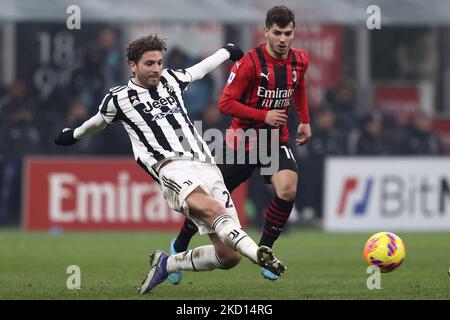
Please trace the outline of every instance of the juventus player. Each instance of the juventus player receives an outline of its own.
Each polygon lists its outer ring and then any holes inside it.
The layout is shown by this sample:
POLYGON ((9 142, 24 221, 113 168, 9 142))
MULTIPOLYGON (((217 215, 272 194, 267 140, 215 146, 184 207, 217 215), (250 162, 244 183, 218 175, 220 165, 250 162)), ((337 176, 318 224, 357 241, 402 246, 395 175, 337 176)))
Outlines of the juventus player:
POLYGON ((65 128, 54 141, 59 145, 70 145, 87 136, 95 133, 116 121, 121 121, 130 137, 135 158, 139 165, 158 181, 165 198, 173 209, 183 213, 195 223, 201 234, 208 234, 213 244, 196 248, 176 255, 171 255, 159 250, 150 255, 150 270, 141 285, 138 292, 142 294, 148 293, 157 285, 165 280, 170 273, 182 271, 207 271, 219 268, 228 269, 238 265, 241 255, 281 276, 285 269, 284 264, 275 257, 271 249, 265 246, 258 246, 241 228, 236 211, 222 177, 206 144, 192 124, 187 114, 188 106, 184 105, 182 94, 190 82, 201 79, 215 68, 228 59, 235 61, 241 58, 243 54, 239 48, 231 44, 227 45, 197 64, 186 69, 178 70, 163 69, 163 53, 166 49, 166 43, 156 35, 151 35, 130 43, 127 50, 128 63, 133 75, 126 85, 111 89, 102 101, 97 114, 75 129, 65 128))
MULTIPOLYGON (((236 153, 235 162, 230 164, 225 161, 218 165, 224 178, 227 188, 231 192, 251 176, 255 169, 264 167, 260 160, 255 164, 249 163, 250 153, 257 149, 256 138, 253 143, 247 143, 237 134, 240 129, 247 133, 253 130, 261 131, 275 128, 279 128, 279 149, 271 150, 278 153, 278 171, 270 175, 264 175, 265 182, 273 185, 276 194, 268 205, 265 214, 265 225, 259 244, 271 247, 284 229, 293 207, 297 192, 298 168, 289 141, 287 122, 291 102, 295 104, 295 109, 300 121, 297 131, 298 135, 296 141, 297 145, 304 145, 311 138, 310 122, 307 102, 305 76, 309 61, 305 52, 291 47, 294 38, 295 24, 295 17, 293 12, 285 6, 275 6, 266 13, 265 30, 266 43, 246 53, 243 58, 234 65, 219 101, 220 112, 233 116, 231 127, 227 131, 225 156, 228 152, 236 153), (239 143, 245 143, 245 155, 239 155, 239 143)), ((170 252, 185 251, 190 240, 197 230, 195 225, 186 219, 178 237, 170 242, 170 252)), ((264 268, 261 271, 264 278, 275 281, 279 276, 264 268)), ((175 284, 181 281, 181 273, 172 273, 168 279, 175 284)))

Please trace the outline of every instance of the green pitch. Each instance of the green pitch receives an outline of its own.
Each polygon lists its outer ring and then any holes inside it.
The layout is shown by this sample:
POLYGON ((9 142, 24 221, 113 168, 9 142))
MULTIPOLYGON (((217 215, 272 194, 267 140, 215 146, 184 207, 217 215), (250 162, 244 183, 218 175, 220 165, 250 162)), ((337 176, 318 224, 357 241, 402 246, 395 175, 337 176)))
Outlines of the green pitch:
MULTIPOLYGON (((362 248, 371 233, 357 234, 329 234, 317 231, 296 231, 283 235, 274 248, 277 254, 288 266, 285 276, 274 283, 261 278, 258 267, 246 260, 234 269, 197 273, 185 273, 183 282, 176 286, 171 285, 168 280, 159 286, 149 295, 137 296, 136 290, 148 270, 148 252, 158 249, 167 249, 169 241, 175 233, 66 233, 59 235, 51 235, 44 233, 27 233, 15 230, 0 229, 0 299, 237 299, 283 299, 443 299, 450 300, 450 279, 448 272, 450 265, 450 233, 397 233, 406 243, 406 260, 400 268, 392 273, 381 275, 381 289, 368 290, 366 283, 369 276, 366 272, 367 266, 362 257, 362 248), (81 290, 68 290, 66 284, 69 275, 65 273, 69 265, 78 265, 81 270, 81 290)), ((195 236, 192 246, 207 244, 207 238, 195 236)), ((249 232, 255 239, 259 239, 259 233, 249 232)))

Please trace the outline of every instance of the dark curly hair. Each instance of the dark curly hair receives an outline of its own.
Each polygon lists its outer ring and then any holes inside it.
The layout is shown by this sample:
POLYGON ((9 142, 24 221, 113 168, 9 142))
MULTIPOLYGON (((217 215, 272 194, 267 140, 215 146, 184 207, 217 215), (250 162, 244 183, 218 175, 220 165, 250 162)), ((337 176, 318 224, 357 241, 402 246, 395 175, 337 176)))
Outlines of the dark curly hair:
POLYGON ((274 23, 278 25, 279 27, 284 28, 290 23, 292 22, 294 27, 295 27, 295 16, 292 10, 291 10, 285 6, 274 6, 268 12, 267 11, 265 24, 266 28, 270 28, 274 23))
POLYGON ((127 48, 127 55, 128 61, 132 61, 136 63, 139 61, 143 54, 147 51, 167 51, 167 45, 165 39, 159 38, 157 34, 151 34, 151 35, 138 39, 130 43, 127 48))

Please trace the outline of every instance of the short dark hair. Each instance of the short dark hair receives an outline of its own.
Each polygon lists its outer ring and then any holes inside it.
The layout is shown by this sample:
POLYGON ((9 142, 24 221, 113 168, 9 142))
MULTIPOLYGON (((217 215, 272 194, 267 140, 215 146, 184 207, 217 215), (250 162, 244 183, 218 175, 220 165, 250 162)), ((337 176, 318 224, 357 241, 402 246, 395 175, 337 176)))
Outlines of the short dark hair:
POLYGON ((270 28, 274 23, 278 25, 279 27, 283 28, 285 27, 292 22, 294 27, 295 27, 295 16, 292 10, 291 10, 285 6, 274 6, 268 12, 267 11, 265 24, 266 28, 270 28))
POLYGON ((127 55, 128 61, 132 61, 136 63, 139 61, 143 54, 147 51, 159 51, 163 52, 163 51, 167 50, 167 45, 165 39, 159 38, 157 34, 151 34, 151 35, 138 39, 130 43, 127 48, 127 55))

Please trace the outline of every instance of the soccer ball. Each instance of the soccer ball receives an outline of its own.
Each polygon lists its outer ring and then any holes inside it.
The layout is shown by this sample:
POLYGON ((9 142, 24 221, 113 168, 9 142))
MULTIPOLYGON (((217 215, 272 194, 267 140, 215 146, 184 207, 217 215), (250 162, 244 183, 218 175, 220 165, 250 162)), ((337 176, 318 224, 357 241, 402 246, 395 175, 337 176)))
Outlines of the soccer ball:
POLYGON ((381 272, 384 273, 390 272, 396 270, 404 261, 406 253, 405 246, 401 238, 394 234, 389 232, 379 232, 370 237, 364 247, 363 256, 368 264, 378 266, 381 272))

